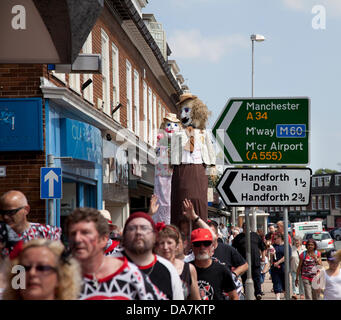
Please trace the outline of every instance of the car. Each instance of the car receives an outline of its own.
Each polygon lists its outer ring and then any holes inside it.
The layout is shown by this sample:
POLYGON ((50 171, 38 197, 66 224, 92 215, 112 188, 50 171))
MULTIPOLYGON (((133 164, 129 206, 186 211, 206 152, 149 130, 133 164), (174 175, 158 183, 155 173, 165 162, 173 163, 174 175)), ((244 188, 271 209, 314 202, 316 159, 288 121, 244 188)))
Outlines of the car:
POLYGON ((330 233, 333 239, 337 240, 335 241, 340 241, 341 239, 341 229, 340 227, 338 228, 334 228, 334 229, 330 231, 330 233))
POLYGON ((335 249, 335 242, 333 238, 331 237, 330 233, 326 231, 321 231, 323 232, 308 232, 304 234, 303 241, 302 240, 303 245, 306 245, 308 239, 312 239, 311 238, 315 240, 317 244, 317 250, 320 251, 323 256, 329 251, 335 249))

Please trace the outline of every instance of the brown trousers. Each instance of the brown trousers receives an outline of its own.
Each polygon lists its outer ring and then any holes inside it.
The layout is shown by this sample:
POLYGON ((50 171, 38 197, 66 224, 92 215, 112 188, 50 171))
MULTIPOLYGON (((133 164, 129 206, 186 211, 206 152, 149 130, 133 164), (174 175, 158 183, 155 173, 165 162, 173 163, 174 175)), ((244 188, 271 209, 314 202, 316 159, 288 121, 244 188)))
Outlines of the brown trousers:
POLYGON ((179 222, 183 215, 183 200, 186 198, 192 201, 196 213, 205 221, 207 221, 208 215, 208 202, 207 198, 208 186, 208 177, 205 172, 205 168, 203 164, 181 164, 174 167, 172 178, 171 191, 171 223, 179 226, 179 222))

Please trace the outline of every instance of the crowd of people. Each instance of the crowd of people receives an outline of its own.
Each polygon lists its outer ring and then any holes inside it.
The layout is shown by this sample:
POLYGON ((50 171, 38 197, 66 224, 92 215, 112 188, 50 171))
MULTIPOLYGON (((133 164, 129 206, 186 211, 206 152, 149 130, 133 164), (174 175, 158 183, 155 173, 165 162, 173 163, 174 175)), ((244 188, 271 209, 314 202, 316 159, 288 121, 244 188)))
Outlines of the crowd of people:
MULTIPOLYGON (((107 211, 90 208, 77 208, 68 216, 63 230, 58 227, 29 222, 30 206, 26 197, 21 191, 11 190, 0 196, 0 298, 6 300, 102 300, 106 299, 131 300, 244 300, 245 285, 249 266, 246 259, 246 243, 245 226, 228 228, 224 224, 211 220, 204 220, 197 214, 191 201, 186 198, 183 202, 183 214, 177 226, 160 221, 156 223, 152 218, 158 208, 158 198, 154 195, 151 199, 149 212, 133 212, 127 219, 122 230, 113 225, 107 211)), ((312 239, 307 242, 305 249, 300 238, 295 237, 289 241, 290 269, 292 283, 292 299, 320 299, 322 292, 324 299, 341 299, 341 277, 340 268, 341 252, 332 251, 327 254, 328 270, 321 268, 322 263, 320 254, 316 249, 316 242, 312 239)), ((274 296, 279 300, 285 289, 284 236, 283 222, 279 221, 276 226, 270 226, 267 235, 261 230, 250 233, 251 241, 251 269, 255 299, 260 300, 264 294, 261 287, 268 273, 273 283, 274 296)))

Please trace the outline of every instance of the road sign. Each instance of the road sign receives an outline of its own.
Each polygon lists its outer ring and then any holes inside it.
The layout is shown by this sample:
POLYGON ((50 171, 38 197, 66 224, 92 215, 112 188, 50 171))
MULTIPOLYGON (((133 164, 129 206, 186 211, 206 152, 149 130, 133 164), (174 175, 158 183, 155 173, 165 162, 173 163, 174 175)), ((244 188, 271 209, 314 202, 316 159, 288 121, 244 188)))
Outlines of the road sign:
POLYGON ((304 206, 309 204, 310 198, 310 182, 312 172, 310 168, 287 168, 283 169, 269 168, 242 168, 238 169, 232 168, 227 168, 224 172, 216 187, 220 195, 227 206, 271 206, 275 205, 284 206, 304 206))
POLYGON ((40 198, 43 199, 58 199, 62 198, 62 172, 61 168, 43 167, 41 168, 40 191, 40 198))
POLYGON ((218 143, 224 152, 225 158, 229 164, 243 164, 262 165, 266 164, 277 165, 307 165, 309 162, 309 121, 310 99, 306 97, 290 98, 233 98, 229 100, 215 124, 212 131, 218 143))

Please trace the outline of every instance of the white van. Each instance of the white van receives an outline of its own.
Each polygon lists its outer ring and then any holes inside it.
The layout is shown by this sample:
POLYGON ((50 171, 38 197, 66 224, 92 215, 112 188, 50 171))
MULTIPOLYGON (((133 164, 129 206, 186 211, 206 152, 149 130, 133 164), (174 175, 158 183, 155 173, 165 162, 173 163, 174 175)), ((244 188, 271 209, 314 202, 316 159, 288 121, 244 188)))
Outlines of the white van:
POLYGON ((308 232, 322 232, 323 230, 322 221, 304 221, 306 222, 302 222, 292 223, 292 233, 293 237, 298 236, 303 239, 305 233, 308 232))

